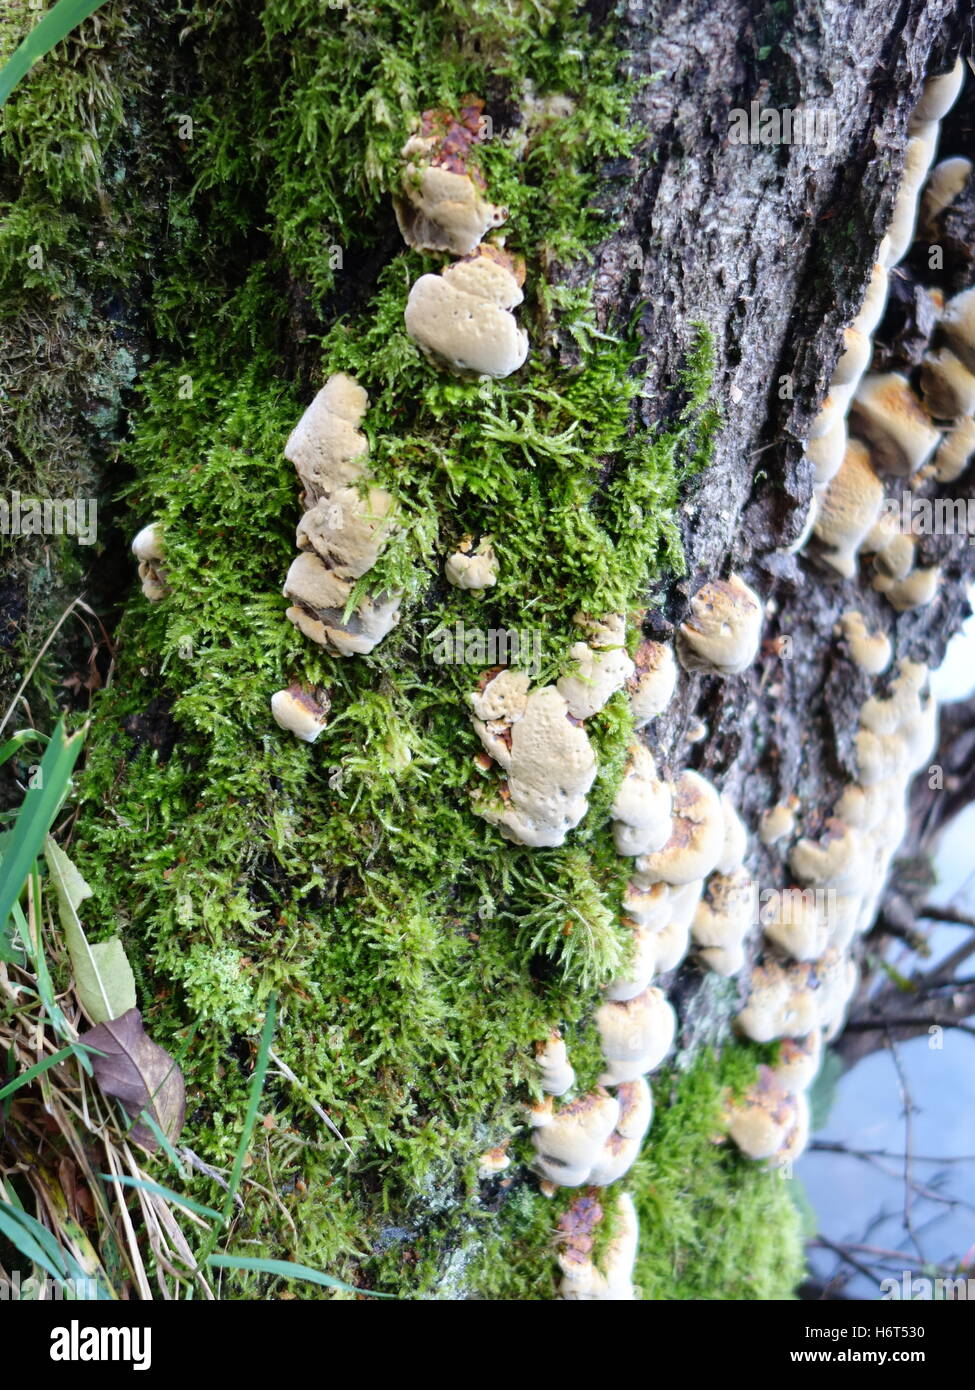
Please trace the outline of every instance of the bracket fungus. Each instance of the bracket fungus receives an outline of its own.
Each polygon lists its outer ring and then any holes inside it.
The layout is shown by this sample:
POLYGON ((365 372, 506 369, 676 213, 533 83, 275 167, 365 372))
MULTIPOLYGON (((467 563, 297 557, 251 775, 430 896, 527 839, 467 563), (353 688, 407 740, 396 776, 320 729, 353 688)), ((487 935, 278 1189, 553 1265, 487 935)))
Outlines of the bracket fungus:
POLYGON ((297 528, 298 555, 288 571, 283 594, 293 602, 285 615, 311 640, 344 656, 370 652, 394 626, 399 616, 399 595, 383 593, 362 598, 349 616, 345 616, 355 582, 373 567, 392 529, 395 501, 389 492, 369 484, 369 474, 364 461, 369 442, 358 428, 368 407, 367 393, 351 378, 341 372, 329 378, 302 416, 285 445, 285 455, 295 466, 303 486, 306 510, 297 528))
POLYGON ((528 353, 528 334, 519 327, 511 311, 522 301, 523 267, 495 247, 480 246, 469 256, 444 268, 440 275, 424 274, 411 288, 405 312, 405 325, 408 333, 424 352, 456 373, 506 377, 523 365, 528 353))
POLYGON ((316 740, 326 724, 330 707, 329 697, 320 691, 316 695, 295 684, 273 693, 270 703, 271 713, 279 727, 294 734, 300 740, 311 743, 316 740))
POLYGON ((968 370, 975 372, 975 286, 953 297, 945 306, 940 322, 940 328, 954 352, 968 370))
POLYGON ((612 695, 623 688, 636 669, 628 655, 625 644, 625 618, 619 614, 612 614, 597 621, 576 614, 575 623, 589 630, 588 640, 576 642, 569 649, 569 658, 573 665, 572 669, 557 680, 557 689, 566 701, 571 717, 584 720, 601 711, 612 695))
POLYGON ((498 798, 475 797, 475 811, 490 823, 495 824, 507 839, 532 847, 556 847, 564 843, 566 834, 580 822, 588 808, 587 794, 596 776, 595 756, 583 725, 571 717, 566 700, 553 685, 528 692, 522 713, 513 723, 505 719, 503 730, 495 731, 490 722, 474 717, 474 726, 487 752, 501 765, 507 775, 498 798))
POLYGON ((657 1068, 672 1049, 676 1028, 676 1018, 672 1006, 659 988, 650 986, 631 1000, 606 1002, 596 1011, 595 1020, 607 1069, 600 1078, 602 1085, 612 1085, 635 1080, 657 1068))
POLYGON ((677 680, 677 665, 671 644, 645 640, 638 645, 634 658, 634 671, 625 684, 636 729, 640 729, 665 710, 673 698, 677 680))
POLYGON ((713 785, 698 773, 685 769, 673 787, 673 801, 670 836, 661 849, 637 858, 635 880, 639 887, 650 887, 654 882, 661 881, 677 887, 701 880, 713 871, 722 855, 726 833, 724 815, 719 796, 713 785))
POLYGON ((574 1187, 585 1183, 607 1140, 616 1127, 620 1112, 620 1102, 604 1088, 599 1087, 551 1113, 533 1132, 533 1142, 536 1152, 535 1167, 545 1178, 559 1186, 574 1187))
POLYGON ((845 454, 843 464, 825 492, 814 527, 815 535, 823 547, 822 560, 848 579, 856 573, 857 553, 879 517, 884 499, 884 489, 872 466, 869 448, 859 440, 850 438, 845 454))
POLYGON ((740 1030, 753 1041, 765 1043, 781 1038, 802 1038, 820 1027, 830 1036, 840 1025, 857 983, 858 975, 855 963, 841 951, 832 947, 818 961, 784 964, 771 958, 754 968, 751 976, 749 997, 737 1020, 740 1030))
POLYGON ((485 535, 475 547, 472 538, 468 537, 461 541, 457 551, 450 555, 445 566, 445 577, 451 585, 461 589, 479 591, 494 586, 497 582, 498 564, 491 537, 485 535))
POLYGON ((778 1080, 772 1068, 762 1065, 757 1080, 741 1101, 728 1106, 728 1133, 742 1153, 754 1160, 770 1160, 781 1154, 788 1144, 800 1122, 801 1096, 785 1089, 778 1080))
POLYGON ((964 472, 975 453, 975 419, 967 418, 959 421, 946 432, 934 456, 932 467, 933 478, 940 483, 949 483, 957 480, 964 472))
POLYGON ((852 659, 859 668, 870 675, 880 675, 889 665, 892 654, 890 639, 882 632, 870 634, 863 616, 858 610, 847 610, 841 617, 839 627, 847 642, 852 659))
POLYGON ((704 671, 726 676, 737 675, 749 667, 757 655, 762 628, 763 612, 761 600, 739 575, 733 574, 726 580, 712 581, 701 588, 691 600, 691 616, 679 629, 678 654, 684 667, 690 671, 704 671))
POLYGON ((758 885, 745 868, 741 867, 730 874, 712 874, 707 882, 703 897, 696 910, 692 927, 693 938, 703 963, 715 973, 724 976, 736 974, 744 964, 744 940, 757 919, 758 909, 758 885))
POLYGON ((423 111, 418 126, 400 151, 406 165, 399 196, 394 198, 394 208, 399 229, 408 245, 419 251, 445 251, 461 257, 473 251, 487 231, 505 223, 508 209, 492 204, 485 196, 485 182, 476 161, 476 146, 483 141, 487 127, 483 114, 484 101, 471 97, 464 100, 457 115, 439 108, 423 111))
MULTIPOLYGON (((570 1236, 559 1256, 559 1264, 564 1276, 560 1289, 562 1299, 570 1301, 633 1301, 636 1296, 632 1283, 632 1275, 638 1249, 639 1227, 636 1210, 631 1197, 625 1193, 616 1198, 615 1233, 603 1252, 598 1267, 593 1261, 590 1253, 593 1243, 590 1235, 586 1241, 573 1240, 570 1236)), ((573 1216, 574 1209, 561 1219, 560 1228, 564 1231, 573 1216)))
POLYGON ((669 785, 659 779, 653 757, 643 744, 635 743, 630 746, 627 764, 611 810, 615 846, 619 855, 636 856, 661 849, 671 834, 672 793, 669 785))
POLYGON ((541 1075, 541 1083, 543 1091, 552 1096, 561 1097, 572 1088, 575 1082, 575 1072, 568 1059, 566 1045, 557 1030, 553 1030, 548 1039, 536 1045, 536 1057, 541 1075))
POLYGON ((155 523, 150 523, 138 532, 132 543, 132 551, 138 562, 138 574, 144 596, 151 602, 157 602, 164 598, 169 591, 162 565, 164 557, 161 527, 155 523))
POLYGON ((871 452, 876 466, 883 471, 902 477, 913 475, 927 462, 940 442, 941 434, 932 424, 905 376, 895 372, 868 375, 861 383, 855 395, 852 410, 853 423, 872 447, 871 452))
POLYGON ((651 1124, 653 1109, 652 1095, 646 1081, 641 1077, 617 1086, 616 1095, 620 1109, 616 1126, 605 1142, 589 1174, 588 1182, 594 1186, 606 1186, 621 1179, 629 1170, 639 1155, 642 1140, 651 1124))
POLYGON ((975 376, 949 348, 942 348, 926 354, 921 364, 920 383, 923 398, 931 415, 937 418, 952 421, 971 414, 975 409, 975 376))

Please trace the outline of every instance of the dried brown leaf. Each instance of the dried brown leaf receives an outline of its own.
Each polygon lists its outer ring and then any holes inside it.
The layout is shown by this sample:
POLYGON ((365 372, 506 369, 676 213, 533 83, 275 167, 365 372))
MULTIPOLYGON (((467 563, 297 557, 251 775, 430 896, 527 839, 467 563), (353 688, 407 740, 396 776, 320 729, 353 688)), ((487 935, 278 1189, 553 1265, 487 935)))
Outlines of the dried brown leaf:
MULTIPOLYGON (((146 1035, 139 1009, 130 1009, 118 1018, 102 1023, 81 1035, 79 1040, 106 1055, 91 1057, 95 1080, 106 1095, 117 1097, 130 1118, 136 1119, 145 1109, 169 1140, 175 1140, 182 1128, 185 1116, 185 1089, 182 1073, 173 1058, 146 1035)), ((131 1129, 131 1137, 149 1151, 155 1151, 159 1145, 151 1127, 140 1121, 131 1129)))

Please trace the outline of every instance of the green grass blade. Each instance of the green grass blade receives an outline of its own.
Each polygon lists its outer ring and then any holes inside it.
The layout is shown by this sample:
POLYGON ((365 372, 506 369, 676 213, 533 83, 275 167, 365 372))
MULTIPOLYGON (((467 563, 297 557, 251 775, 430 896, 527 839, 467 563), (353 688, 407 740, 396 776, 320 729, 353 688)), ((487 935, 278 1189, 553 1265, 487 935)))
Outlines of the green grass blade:
POLYGON ((13 906, 18 900, 69 786, 70 776, 81 749, 83 738, 82 731, 65 738, 63 724, 59 721, 46 750, 33 785, 29 787, 19 810, 14 828, 4 846, 4 857, 0 872, 0 955, 4 954, 8 923, 13 906))
POLYGON ((0 107, 4 104, 15 87, 37 62, 87 18, 104 4, 106 0, 60 0, 29 33, 0 72, 0 107))
POLYGON ((47 742, 46 736, 39 731, 32 729, 27 729, 19 732, 0 746, 0 766, 4 763, 28 742, 35 739, 45 743, 47 742))
POLYGON ((26 1070, 0 1089, 0 1101, 4 1100, 18 1089, 29 1084, 38 1076, 55 1066, 73 1056, 77 1057, 87 1071, 91 1072, 91 1063, 85 1054, 86 1050, 80 1045, 70 1045, 43 1059, 26 1070))
POLYGON ((302 1265, 280 1260, 213 1254, 206 1260, 210 1266, 256 1272, 303 1280, 322 1286, 378 1298, 391 1298, 391 1295, 356 1288, 336 1278, 302 1265))
POLYGON ((277 999, 273 995, 269 1001, 251 1084, 244 1125, 236 1153, 223 1212, 224 1219, 228 1220, 233 1211, 235 1198, 241 1181, 244 1165, 256 1124, 259 1105, 269 1061, 269 1053, 275 1025, 277 999))
POLYGON ((206 1206, 176 1192, 172 1189, 150 1181, 123 1175, 100 1174, 102 1180, 146 1191, 162 1198, 172 1204, 184 1207, 199 1215, 219 1222, 223 1220, 221 1213, 213 1208, 206 1206))

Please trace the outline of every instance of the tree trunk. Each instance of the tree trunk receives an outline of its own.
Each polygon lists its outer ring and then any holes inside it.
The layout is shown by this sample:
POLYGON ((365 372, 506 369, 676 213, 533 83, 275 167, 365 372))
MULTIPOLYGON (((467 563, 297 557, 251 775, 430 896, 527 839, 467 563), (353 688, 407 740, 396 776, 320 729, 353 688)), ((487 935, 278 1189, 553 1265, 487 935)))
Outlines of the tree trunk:
MULTIPOLYGON (((474 737, 463 699, 479 672, 458 679, 430 660, 428 634, 449 610, 487 624, 543 623, 548 652, 571 642, 573 510, 601 517, 633 455, 559 463, 528 439, 524 411, 533 382, 567 395, 591 367, 594 340, 570 333, 567 294, 590 286, 597 329, 622 339, 631 323, 641 385, 630 428, 639 447, 682 428, 687 367, 704 324, 714 343, 712 394, 723 416, 707 468, 676 475, 684 574, 667 569, 663 541, 628 604, 656 641, 672 639, 703 583, 741 573, 766 604, 758 659, 735 679, 681 672, 676 697, 647 733, 660 770, 694 767, 730 796, 750 832, 749 866, 762 887, 788 888, 787 840, 764 846, 757 834, 763 812, 797 797, 799 833, 816 838, 857 769, 854 738, 863 701, 887 688, 854 665, 836 625, 851 607, 891 639, 896 658, 937 666, 966 614, 975 558, 963 535, 924 538, 917 563, 942 567, 933 603, 899 614, 871 587, 868 563, 846 581, 821 563, 816 540, 794 552, 814 490, 804 446, 891 218, 913 110, 928 75, 948 70, 971 37, 969 0, 665 3, 420 6, 382 0, 370 6, 266 3, 135 22, 114 2, 34 72, 10 103, 1 191, 15 212, 2 233, 8 483, 26 495, 99 495, 99 546, 13 537, 3 595, 4 709, 64 603, 80 592, 99 619, 72 616, 47 650, 11 727, 91 706, 90 754, 72 848, 93 888, 91 931, 123 930, 154 1036, 183 1058, 192 1102, 185 1144, 207 1165, 229 1169, 268 996, 281 1002, 276 1049, 301 1085, 271 1073, 235 1248, 318 1265, 365 1288, 440 1298, 553 1298, 558 1279, 550 1238, 577 1193, 541 1196, 523 1113, 536 1080, 531 1045, 561 1025, 582 1083, 593 1084, 601 1066, 593 1028, 605 939, 621 939, 618 890, 626 875, 610 849, 607 788, 565 850, 513 849, 469 809, 474 737), (466 529, 494 535, 501 559, 522 521, 449 454, 479 400, 419 359, 384 307, 429 265, 405 252, 390 209, 399 147, 420 110, 462 98, 477 75, 500 141, 513 145, 534 110, 526 91, 572 98, 588 122, 601 77, 558 91, 576 44, 617 55, 616 94, 631 80, 630 144, 616 130, 565 157, 591 169, 574 187, 602 220, 588 256, 560 257, 562 227, 544 225, 546 189, 531 189, 510 244, 527 258, 529 365, 492 399, 539 482, 544 523, 548 592, 500 588, 498 606, 463 610, 442 579, 443 562, 466 529), (384 483, 416 486, 404 555, 412 567, 399 631, 369 657, 325 656, 290 632, 279 597, 299 513, 292 468, 280 456, 289 429, 326 375, 363 361, 371 445, 384 483), (330 691, 332 724, 314 748, 292 747, 269 720, 267 699, 292 679, 330 691), (150 610, 133 584, 126 547, 137 528, 160 514, 171 537, 171 597, 150 610), (736 143, 731 132, 759 110, 814 109, 829 118, 826 143, 736 143), (415 411, 382 376, 399 333, 403 380, 443 394, 415 411), (564 472, 601 468, 590 497, 554 518, 564 472), (508 1144, 509 1168, 478 1177, 479 1156, 508 1144), (318 1121, 323 1107, 350 1143, 344 1149, 318 1121), (349 112, 333 118, 347 59, 349 112), (572 955, 577 920, 597 943, 572 955), (65 143, 44 145, 37 116, 65 143), (53 75, 75 72, 60 101, 53 75), (340 25, 346 59, 328 44, 340 25)), ((762 939, 753 931, 745 970, 728 986, 689 959, 664 983, 680 1018, 677 1060, 655 1080, 656 1117, 639 1163, 623 1181, 643 1219, 638 1280, 647 1298, 785 1297, 799 1280, 798 1222, 778 1180, 712 1143, 728 1088, 753 1075, 759 1053, 732 1031, 762 939), (736 1205, 744 1214, 739 1252, 722 1216, 736 1205)), ((880 369, 913 371, 920 353, 899 309, 919 286, 953 295, 973 281, 971 223, 932 272, 925 243, 899 268, 895 307, 876 334, 880 369)), ((930 980, 881 1028, 863 989, 839 1048, 845 1058, 975 1012, 973 989, 930 980)), ((916 789, 902 859, 925 857, 943 821, 970 801, 969 725, 949 710, 938 755, 946 790, 916 789)), ((913 928, 921 890, 901 882, 887 896, 875 937, 913 928)), ((971 149, 975 83, 944 122, 940 156, 971 149)), ((537 179, 530 136, 525 163, 508 166, 485 145, 485 173, 537 179)), ((593 742, 619 759, 627 741, 596 720, 593 742)), ((970 473, 937 495, 972 498, 970 473)))

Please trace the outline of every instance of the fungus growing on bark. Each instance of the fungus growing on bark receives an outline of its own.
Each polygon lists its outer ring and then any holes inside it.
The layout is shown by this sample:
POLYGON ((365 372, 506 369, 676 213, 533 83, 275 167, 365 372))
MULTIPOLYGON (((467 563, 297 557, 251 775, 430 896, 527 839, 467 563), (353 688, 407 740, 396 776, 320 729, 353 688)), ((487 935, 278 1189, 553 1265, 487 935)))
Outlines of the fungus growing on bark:
POLYGON ((962 475, 975 453, 975 418, 966 418, 959 421, 946 432, 934 456, 932 467, 932 473, 935 480, 940 483, 947 483, 955 481, 962 475))
POLYGON ((946 420, 954 420, 971 414, 975 409, 975 377, 950 349, 942 348, 926 354, 921 365, 920 384, 925 403, 932 416, 946 420))
POLYGON ((759 1069, 757 1081, 740 1101, 729 1106, 727 1114, 729 1135, 740 1150, 748 1157, 755 1160, 767 1160, 782 1152, 799 1119, 798 1098, 779 1083, 772 1068, 762 1065, 759 1069))
POLYGON ((623 1083, 615 1089, 620 1108, 619 1118, 613 1131, 606 1141, 590 1173, 588 1181, 595 1186, 606 1186, 622 1178, 639 1156, 642 1141, 651 1124, 653 1109, 652 1093, 644 1078, 640 1077, 635 1080, 623 1083))
POLYGON ((822 560, 848 579, 855 575, 858 551, 880 514, 884 499, 884 489, 872 466, 869 448, 858 439, 849 439, 843 464, 825 492, 814 529, 817 538, 825 548, 822 560))
POLYGON ((161 527, 155 523, 150 523, 138 532, 132 543, 132 551, 138 562, 138 574, 144 596, 151 602, 159 602, 169 591, 162 565, 164 557, 161 527))
POLYGON ((703 898, 696 908, 692 931, 702 962, 717 974, 727 976, 737 973, 744 963, 743 942, 758 915, 758 884, 743 867, 728 875, 712 874, 706 884, 703 898))
POLYGON ((940 321, 940 327, 950 346, 963 365, 970 371, 975 372, 975 286, 953 297, 946 305, 940 321))
POLYGON ((271 713, 278 726, 292 733, 300 740, 311 743, 315 741, 326 724, 331 702, 323 692, 317 696, 295 684, 273 693, 270 703, 271 713))
POLYGON ((625 618, 619 614, 612 614, 600 620, 592 620, 576 614, 575 622, 590 632, 588 640, 574 643, 569 650, 569 656, 574 668, 557 680, 557 688, 567 703, 570 714, 577 719, 586 719, 602 710, 611 696, 623 687, 634 672, 634 664, 629 657, 625 645, 625 618))
POLYGON ((468 537, 460 543, 458 550, 449 557, 445 566, 445 577, 452 586, 468 590, 482 590, 493 586, 497 583, 498 564, 491 537, 485 535, 475 548, 472 538, 468 537))
POLYGON ((857 981, 857 966, 841 951, 831 946, 818 961, 786 964, 769 958, 752 971, 748 1001, 736 1020, 742 1032, 756 1042, 769 1042, 782 1038, 803 1038, 817 1028, 825 1029, 827 1038, 840 1026, 857 981))
POLYGON ((759 829, 759 836, 764 844, 771 845, 784 838, 791 836, 795 828, 795 812, 798 803, 794 797, 787 802, 778 804, 762 813, 759 829))
POLYGON ((688 885, 712 872, 721 857, 725 840, 725 820, 718 793, 712 785, 698 773, 686 769, 674 784, 670 836, 661 849, 637 859, 634 879, 639 887, 649 887, 657 880, 675 886, 688 885))
POLYGON ((568 1059, 566 1046, 558 1030, 553 1030, 548 1039, 536 1045, 536 1057, 541 1075, 542 1089, 549 1095, 560 1097, 571 1089, 575 1081, 575 1072, 568 1059))
POLYGON ((446 110, 423 111, 418 128, 402 147, 401 156, 406 162, 400 195, 393 200, 398 226, 407 244, 420 251, 444 251, 461 256, 473 251, 487 231, 503 224, 507 217, 507 209, 492 204, 485 196, 485 182, 476 161, 476 145, 484 139, 483 100, 468 97, 457 116, 446 110))
POLYGON ((865 337, 870 338, 883 317, 886 307, 889 290, 889 273, 882 261, 879 259, 872 267, 861 308, 851 324, 865 337))
POLYGON ((658 1067, 671 1050, 676 1030, 676 1018, 673 1008, 661 990, 652 986, 630 1000, 605 1002, 596 1012, 595 1021, 607 1070, 599 1079, 604 1086, 635 1080, 658 1067))
POLYGON ((921 96, 910 118, 909 130, 913 132, 930 122, 939 121, 951 108, 959 95, 964 79, 965 70, 963 61, 960 57, 947 73, 931 77, 925 82, 921 96))
POLYGON ((762 916, 763 928, 766 938, 787 955, 798 961, 811 961, 820 958, 832 943, 828 922, 821 917, 815 895, 808 895, 797 889, 788 888, 772 897, 763 907, 762 916))
POLYGON ((750 666, 758 652, 763 616, 761 599, 738 575, 732 574, 727 581, 713 581, 703 586, 691 600, 691 617, 679 628, 678 655, 687 670, 712 672, 726 676, 739 674, 750 666))
POLYGON ((585 1183, 607 1140, 615 1128, 620 1114, 620 1105, 617 1099, 601 1086, 555 1111, 547 1122, 535 1128, 533 1142, 536 1152, 535 1168, 557 1186, 572 1187, 585 1183))
POLYGON ((596 776, 596 761, 585 728, 571 717, 566 701, 554 686, 546 686, 528 693, 521 716, 498 734, 488 723, 475 717, 474 726, 487 752, 503 767, 507 775, 499 798, 475 797, 475 812, 499 828, 506 838, 531 847, 556 847, 564 843, 566 834, 578 824, 588 809, 587 794, 596 776))
POLYGON ((806 446, 805 452, 813 466, 813 479, 815 488, 820 489, 830 482, 842 465, 847 445, 847 431, 845 418, 840 418, 828 432, 814 439, 810 439, 806 446))
POLYGON ((302 416, 285 445, 285 455, 295 466, 303 486, 306 510, 297 528, 298 555, 288 571, 283 594, 293 602, 285 615, 311 640, 344 656, 369 653, 398 621, 400 595, 387 593, 363 597, 347 619, 345 615, 355 581, 373 567, 392 529, 395 501, 389 492, 371 485, 365 460, 369 442, 358 428, 368 406, 368 395, 355 380, 340 372, 329 378, 302 416))
POLYGON ((922 198, 920 224, 924 229, 933 234, 936 229, 935 225, 943 212, 951 205, 963 190, 973 171, 972 162, 965 157, 952 157, 939 162, 931 172, 926 184, 922 198))
POLYGON ((726 792, 722 792, 719 797, 724 825, 724 839, 720 856, 715 865, 715 871, 722 875, 730 875, 742 866, 748 849, 748 834, 731 798, 726 792))
POLYGON ((478 1180, 484 1181, 494 1177, 508 1169, 511 1165, 511 1159, 505 1150, 505 1146, 498 1146, 482 1154, 478 1161, 478 1180))
POLYGON ((658 777, 653 757, 643 744, 635 743, 630 746, 627 765, 611 810, 614 840, 618 854, 629 856, 638 856, 661 849, 671 834, 672 793, 670 787, 658 777))
POLYGON ((558 1258, 564 1277, 560 1289, 562 1299, 570 1301, 633 1301, 636 1295, 631 1281, 638 1248, 639 1228, 637 1214, 631 1197, 625 1193, 616 1198, 616 1232, 603 1252, 599 1267, 594 1264, 588 1252, 592 1247, 591 1238, 587 1250, 564 1250, 558 1258))
POLYGON ((511 311, 522 301, 521 266, 498 249, 481 245, 472 255, 445 268, 439 275, 425 273, 411 288, 405 312, 406 331, 427 354, 457 373, 506 377, 523 365, 528 353, 528 335, 518 326, 511 311))
POLYGON ((847 610, 840 619, 840 629, 848 644, 853 661, 868 674, 877 675, 883 672, 889 665, 892 653, 890 641, 883 632, 870 634, 863 616, 858 610, 847 610))
POLYGON ((843 336, 843 350, 831 377, 831 386, 856 386, 869 366, 872 354, 872 345, 870 336, 862 332, 855 324, 845 328, 843 336))
POLYGON ((861 383, 855 395, 852 411, 854 425, 871 445, 874 465, 881 470, 899 476, 909 476, 918 471, 929 459, 940 442, 941 436, 922 407, 905 376, 893 372, 868 375, 861 383))
POLYGON ((645 640, 638 645, 634 659, 634 672, 625 683, 636 729, 640 729, 668 707, 675 691, 677 679, 677 665, 671 644, 645 640))
POLYGON ((940 585, 941 575, 940 566, 912 570, 907 576, 901 579, 893 579, 880 574, 874 577, 873 587, 882 593, 897 612, 904 612, 931 604, 936 596, 940 585))
POLYGON ((818 1073, 822 1061, 823 1047, 822 1032, 815 1030, 802 1039, 783 1039, 780 1045, 778 1058, 772 1069, 779 1085, 791 1094, 807 1091, 818 1073))

